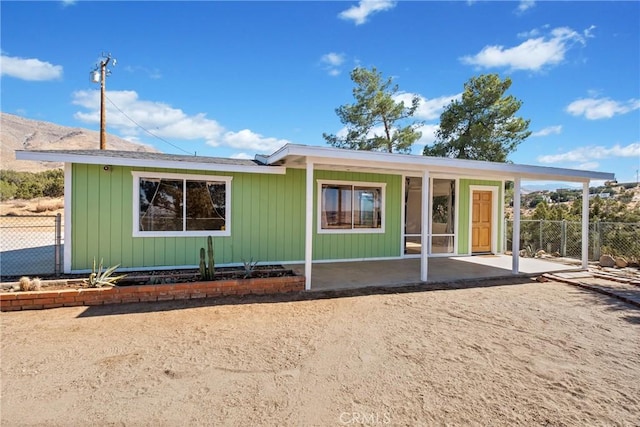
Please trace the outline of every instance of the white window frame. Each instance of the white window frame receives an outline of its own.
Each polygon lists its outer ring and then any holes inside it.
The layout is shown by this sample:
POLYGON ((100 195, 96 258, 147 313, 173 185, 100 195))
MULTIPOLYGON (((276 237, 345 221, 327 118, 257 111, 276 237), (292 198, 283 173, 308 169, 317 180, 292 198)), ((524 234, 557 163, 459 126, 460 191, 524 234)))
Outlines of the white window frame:
MULTIPOLYGON (((156 172, 132 171, 133 181, 133 237, 186 237, 227 236, 231 236, 231 185, 232 177, 228 176, 164 173, 156 172), (141 178, 183 180, 183 190, 186 185, 186 181, 217 181, 225 183, 225 230, 196 230, 188 231, 184 230, 186 222, 186 203, 183 203, 183 231, 141 231, 139 219, 140 211, 140 203, 139 184, 141 178)), ((183 192, 186 198, 186 191, 183 192)))
POLYGON ((459 179, 449 176, 432 175, 430 178, 430 187, 429 192, 430 196, 429 205, 429 238, 428 255, 434 257, 448 257, 455 256, 457 253, 458 231, 457 229, 458 225, 459 213, 458 207, 459 199, 459 179), (453 227, 454 233, 437 234, 433 232, 433 202, 434 192, 433 187, 435 179, 454 181, 454 222, 453 227), (453 237, 454 241, 453 252, 444 252, 436 253, 432 252, 432 244, 433 237, 453 237))
MULTIPOLYGON (((385 233, 386 213, 386 183, 381 182, 348 181, 334 180, 317 180, 317 234, 380 234, 385 233), (353 187, 366 187, 379 188, 381 191, 381 207, 380 211, 381 217, 381 228, 375 228, 327 229, 322 229, 322 186, 326 184, 331 185, 342 185, 351 186, 353 192, 353 187)), ((353 205, 351 211, 353 219, 353 205)))

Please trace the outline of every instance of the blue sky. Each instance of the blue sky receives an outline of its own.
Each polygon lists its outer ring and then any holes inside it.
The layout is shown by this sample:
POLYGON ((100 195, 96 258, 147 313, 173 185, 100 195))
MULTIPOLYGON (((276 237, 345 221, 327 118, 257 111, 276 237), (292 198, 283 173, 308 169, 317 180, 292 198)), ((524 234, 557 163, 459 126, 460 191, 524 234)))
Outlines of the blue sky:
POLYGON ((442 108, 460 94, 467 79, 483 73, 496 73, 514 80, 509 93, 523 101, 519 115, 530 120, 533 133, 510 157, 512 162, 615 172, 619 181, 635 181, 640 164, 640 2, 561 2, 529 1, 481 1, 181 2, 1 2, 1 111, 61 125, 99 129, 99 85, 90 82, 89 75, 105 51, 118 60, 107 80, 107 132, 154 146, 162 152, 248 158, 257 153, 270 153, 287 142, 325 146, 322 133, 338 133, 342 127, 334 108, 352 102, 350 70, 357 66, 375 67, 398 84, 405 98, 415 94, 422 98, 417 117, 425 121, 422 139, 413 147, 416 154, 433 141, 442 108), (139 125, 158 136, 152 138, 139 125))

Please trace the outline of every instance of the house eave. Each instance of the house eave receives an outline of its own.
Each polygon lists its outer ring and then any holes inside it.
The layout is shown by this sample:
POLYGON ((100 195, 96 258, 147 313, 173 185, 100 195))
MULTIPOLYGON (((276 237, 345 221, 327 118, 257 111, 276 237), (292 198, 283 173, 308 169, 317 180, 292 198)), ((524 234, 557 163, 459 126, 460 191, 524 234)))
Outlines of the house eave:
POLYGON ((156 159, 141 159, 120 157, 116 157, 105 155, 94 155, 76 154, 67 152, 39 151, 32 151, 18 150, 15 152, 17 160, 25 160, 55 162, 117 166, 136 167, 148 167, 174 169, 208 171, 231 172, 257 173, 264 174, 279 174, 281 175, 286 173, 286 167, 279 166, 259 165, 239 165, 192 161, 183 161, 156 159))
POLYGON ((400 170, 406 172, 419 172, 425 170, 440 173, 460 174, 471 176, 511 179, 519 178, 527 180, 550 180, 574 182, 588 182, 592 180, 612 180, 616 177, 613 173, 551 167, 457 159, 377 152, 348 150, 325 147, 305 146, 292 144, 288 144, 267 158, 267 163, 293 167, 303 167, 308 158, 318 167, 325 165, 332 167, 349 167, 360 168, 364 170, 400 170))

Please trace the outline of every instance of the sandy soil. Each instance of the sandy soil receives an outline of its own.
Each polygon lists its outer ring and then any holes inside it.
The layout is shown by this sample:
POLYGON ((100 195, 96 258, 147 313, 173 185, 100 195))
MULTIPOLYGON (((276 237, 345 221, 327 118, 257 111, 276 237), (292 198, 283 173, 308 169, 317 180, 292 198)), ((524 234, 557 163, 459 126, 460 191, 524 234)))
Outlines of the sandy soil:
POLYGON ((640 418, 640 310, 605 297, 562 284, 523 282, 512 285, 418 292, 398 289, 396 293, 366 293, 362 295, 309 299, 309 294, 292 298, 227 299, 220 302, 181 302, 2 313, 1 425, 27 425, 246 425, 487 425, 498 426, 521 425, 638 425, 640 418))

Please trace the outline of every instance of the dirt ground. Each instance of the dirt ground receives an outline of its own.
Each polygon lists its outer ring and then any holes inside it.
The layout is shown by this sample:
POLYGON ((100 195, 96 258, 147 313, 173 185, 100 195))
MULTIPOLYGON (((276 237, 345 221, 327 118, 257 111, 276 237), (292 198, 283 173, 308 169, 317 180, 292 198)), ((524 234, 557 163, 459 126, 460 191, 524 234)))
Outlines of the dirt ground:
POLYGON ((512 279, 508 282, 476 283, 462 287, 424 292, 417 288, 274 297, 69 308, 1 314, 1 422, 3 426, 27 425, 67 426, 86 425, 174 426, 183 425, 290 425, 294 426, 363 425, 542 425, 565 426, 606 425, 636 426, 640 421, 640 310, 619 301, 563 284, 512 279))
POLYGON ((55 215, 59 213, 62 215, 64 214, 64 202, 63 197, 55 198, 43 197, 29 200, 9 200, 0 202, 0 215, 55 215))

